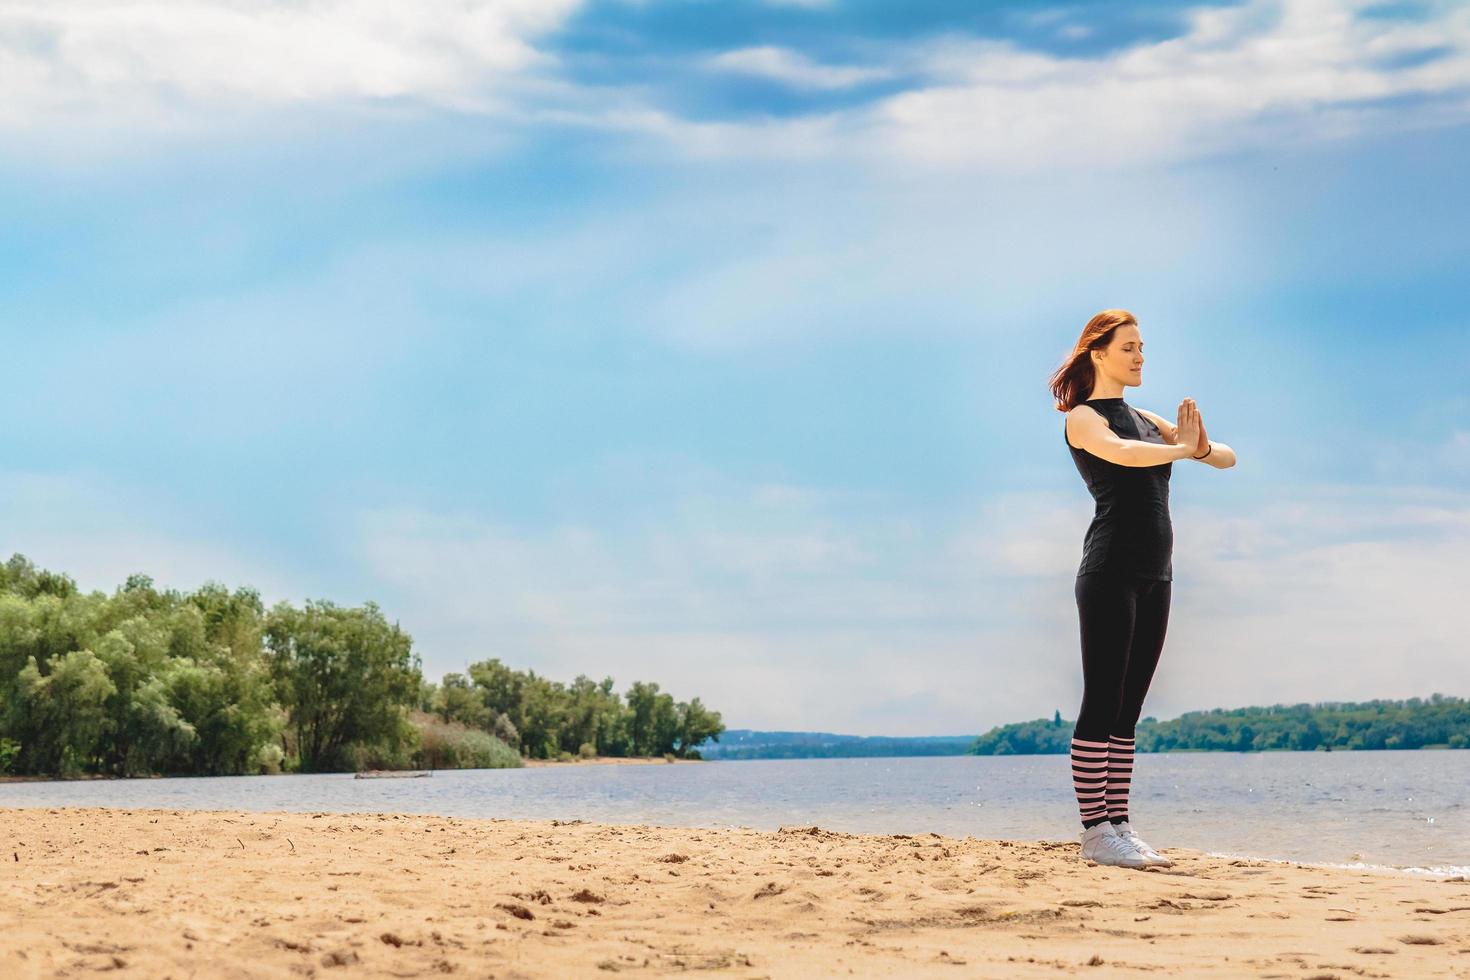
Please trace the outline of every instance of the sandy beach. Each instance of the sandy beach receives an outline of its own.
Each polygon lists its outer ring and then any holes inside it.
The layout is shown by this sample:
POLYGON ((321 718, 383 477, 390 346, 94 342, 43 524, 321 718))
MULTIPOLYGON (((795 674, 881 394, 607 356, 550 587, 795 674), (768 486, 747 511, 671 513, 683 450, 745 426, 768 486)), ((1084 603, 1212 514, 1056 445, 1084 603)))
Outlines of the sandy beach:
POLYGON ((30 978, 112 975, 158 978, 352 976, 529 978, 683 973, 745 977, 1047 977, 1082 968, 1087 976, 1328 977, 1470 977, 1470 881, 1205 856, 1158 841, 1175 866, 1141 871, 1091 866, 1077 859, 1077 841, 1011 842, 923 835, 856 835, 803 826, 771 831, 599 825, 581 822, 459 819, 397 814, 319 814, 36 807, 0 810, 6 874, 0 906, 0 976, 30 978))

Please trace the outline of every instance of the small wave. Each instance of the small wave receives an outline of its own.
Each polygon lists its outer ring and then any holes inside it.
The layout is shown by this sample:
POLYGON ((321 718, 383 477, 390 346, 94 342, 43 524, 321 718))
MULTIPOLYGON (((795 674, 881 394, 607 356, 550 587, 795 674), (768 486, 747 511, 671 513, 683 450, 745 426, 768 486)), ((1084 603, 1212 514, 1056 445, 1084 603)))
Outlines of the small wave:
POLYGON ((1409 866, 1399 866, 1358 862, 1322 862, 1266 857, 1256 855, 1207 851, 1208 856, 1310 867, 1335 868, 1339 869, 1390 872, 1419 877, 1452 877, 1459 876, 1470 878, 1470 866, 1458 866, 1454 865, 1427 867, 1409 866))

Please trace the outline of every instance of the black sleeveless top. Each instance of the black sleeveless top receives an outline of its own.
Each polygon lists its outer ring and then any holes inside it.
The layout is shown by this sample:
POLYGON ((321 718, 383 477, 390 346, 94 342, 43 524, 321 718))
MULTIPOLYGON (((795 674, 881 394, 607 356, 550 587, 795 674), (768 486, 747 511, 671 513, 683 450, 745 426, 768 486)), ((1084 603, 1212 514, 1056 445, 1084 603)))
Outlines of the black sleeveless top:
MULTIPOLYGON (((1095 515, 1086 533, 1078 575, 1101 570, 1144 579, 1172 581, 1172 552, 1173 534, 1168 502, 1172 462, 1139 468, 1116 464, 1073 446, 1066 440, 1074 461, 1096 503, 1095 515)), ((1085 403, 1103 416, 1111 430, 1121 438, 1166 444, 1159 427, 1125 403, 1122 397, 1089 399, 1085 403)))

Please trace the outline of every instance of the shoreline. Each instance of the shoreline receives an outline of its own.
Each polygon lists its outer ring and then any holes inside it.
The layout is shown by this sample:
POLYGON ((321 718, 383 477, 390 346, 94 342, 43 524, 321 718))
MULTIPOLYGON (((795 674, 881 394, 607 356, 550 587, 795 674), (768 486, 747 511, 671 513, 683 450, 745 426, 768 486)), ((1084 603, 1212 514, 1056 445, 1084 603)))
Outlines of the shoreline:
MULTIPOLYGON (((972 755, 972 753, 959 753, 954 755, 934 755, 828 756, 720 757, 704 759, 649 757, 628 757, 600 756, 590 759, 575 758, 568 760, 523 759, 523 765, 515 767, 492 767, 499 769, 515 769, 583 765, 621 765, 711 763, 726 763, 756 761, 824 761, 840 759, 930 759, 972 755)), ((220 778, 234 778, 242 776, 335 775, 354 774, 351 770, 328 772, 310 772, 243 773, 223 775, 191 774, 154 774, 139 776, 121 776, 106 774, 85 774, 74 776, 0 774, 0 785, 18 782, 66 782, 70 781, 220 778)), ((1274 748, 1242 752, 1226 749, 1170 748, 1166 754, 1210 753, 1240 755, 1296 752, 1300 750, 1274 748)), ((1409 749, 1336 749, 1320 747, 1313 751, 1371 752, 1382 751, 1470 751, 1470 747, 1456 750, 1443 742, 1409 749)), ((401 770, 441 772, 470 771, 458 769, 435 769, 431 770, 401 770)), ((1031 753, 1027 755, 1066 756, 1065 752, 1050 753, 1031 753)), ((369 770, 379 772, 394 770, 369 770)))
POLYGON ((564 761, 554 760, 539 760, 525 759, 523 768, 560 767, 569 767, 581 765, 659 765, 682 764, 707 764, 713 760, 673 758, 655 757, 597 757, 589 759, 576 758, 564 761))
POLYGON ((1457 882, 1470 880, 1470 869, 1415 866, 1403 866, 1361 862, 1329 862, 1215 851, 1200 851, 1205 856, 1229 861, 1240 860, 1272 864, 1289 865, 1294 867, 1332 869, 1355 872, 1360 871, 1397 875, 1416 880, 1457 882))
POLYGON ((294 976, 348 964, 356 975, 381 977, 451 972, 503 978, 702 971, 740 977, 949 975, 1034 976, 1106 963, 1106 976, 1297 974, 1302 970, 1424 977, 1461 976, 1470 965, 1470 882, 1226 856, 1163 846, 1174 866, 1139 870, 1093 866, 1079 860, 1077 841, 1013 841, 906 834, 849 834, 813 826, 764 831, 378 813, 310 813, 59 807, 1 808, 0 855, 12 853, 0 898, 0 963, 6 976, 37 977, 107 968, 138 976, 294 976))
MULTIPOLYGON (((318 775, 356 775, 353 771, 344 770, 329 772, 309 772, 247 773, 224 775, 170 775, 154 774, 139 776, 121 776, 106 774, 86 774, 68 777, 49 775, 0 775, 0 784, 28 782, 63 782, 128 780, 205 779, 221 779, 262 776, 318 775)), ((520 767, 494 767, 509 770, 545 767, 568 767, 576 765, 628 765, 706 763, 714 760, 676 758, 672 760, 659 757, 597 757, 589 759, 553 760, 525 759, 520 767)), ((433 770, 364 770, 364 772, 438 772, 479 771, 468 769, 437 769, 433 770)))

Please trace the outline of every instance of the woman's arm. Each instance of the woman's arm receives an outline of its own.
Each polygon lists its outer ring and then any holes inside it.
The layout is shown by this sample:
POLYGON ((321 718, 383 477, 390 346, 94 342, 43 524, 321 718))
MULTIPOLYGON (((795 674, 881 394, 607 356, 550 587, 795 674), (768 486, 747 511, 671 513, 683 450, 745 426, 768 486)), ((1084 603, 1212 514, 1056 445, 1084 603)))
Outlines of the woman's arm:
POLYGON ((1069 444, 1115 464, 1133 467, 1155 466, 1185 458, 1190 455, 1190 447, 1174 444, 1167 445, 1123 438, 1114 433, 1101 416, 1089 407, 1079 405, 1068 412, 1065 426, 1069 444))
MULTIPOLYGON (((1217 468, 1228 468, 1235 465, 1236 457, 1232 449, 1224 443, 1208 441, 1212 449, 1208 455, 1197 460, 1217 468)), ((1165 441, 1171 445, 1177 443, 1177 426, 1159 415, 1143 409, 1135 409, 1141 414, 1158 426, 1165 441)), ((1189 458, 1193 459, 1195 454, 1191 453, 1189 458)))
MULTIPOLYGON (((1211 448, 1209 453, 1196 461, 1208 464, 1216 468, 1228 468, 1234 466, 1236 462, 1236 457, 1231 447, 1223 443, 1211 440, 1209 444, 1211 448)), ((1190 458, 1194 458, 1192 454, 1190 458)))

